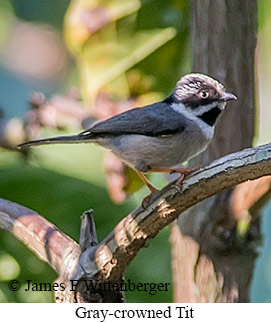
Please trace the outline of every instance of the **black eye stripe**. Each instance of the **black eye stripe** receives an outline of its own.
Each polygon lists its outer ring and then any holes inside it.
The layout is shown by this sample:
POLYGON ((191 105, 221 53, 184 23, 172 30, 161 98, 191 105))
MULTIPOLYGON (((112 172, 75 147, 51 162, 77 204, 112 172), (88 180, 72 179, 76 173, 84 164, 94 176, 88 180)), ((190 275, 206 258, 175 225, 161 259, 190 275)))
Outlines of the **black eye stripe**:
POLYGON ((184 100, 183 101, 184 105, 189 108, 194 109, 199 108, 197 107, 202 106, 213 103, 215 101, 216 101, 215 99, 210 97, 210 96, 206 98, 199 98, 197 95, 195 98, 193 97, 188 98, 184 100))

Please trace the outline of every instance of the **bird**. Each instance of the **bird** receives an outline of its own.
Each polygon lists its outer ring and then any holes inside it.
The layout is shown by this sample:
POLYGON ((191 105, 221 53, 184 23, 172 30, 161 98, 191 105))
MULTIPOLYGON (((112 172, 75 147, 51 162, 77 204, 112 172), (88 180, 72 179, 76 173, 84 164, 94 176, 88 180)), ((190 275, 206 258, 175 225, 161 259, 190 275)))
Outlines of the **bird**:
POLYGON ((198 169, 198 167, 188 168, 175 167, 194 157, 206 149, 210 143, 214 135, 215 126, 228 101, 238 99, 233 93, 227 92, 224 86, 217 80, 207 75, 198 73, 191 73, 180 78, 171 94, 162 101, 142 107, 137 107, 93 124, 89 129, 83 131, 76 135, 55 137, 51 138, 29 141, 18 145, 18 149, 41 145, 64 143, 95 143, 111 151, 127 165, 136 171, 139 176, 151 191, 150 195, 158 190, 148 181, 144 174, 152 172, 167 173, 179 173, 180 177, 177 182, 180 186, 185 176, 198 169))

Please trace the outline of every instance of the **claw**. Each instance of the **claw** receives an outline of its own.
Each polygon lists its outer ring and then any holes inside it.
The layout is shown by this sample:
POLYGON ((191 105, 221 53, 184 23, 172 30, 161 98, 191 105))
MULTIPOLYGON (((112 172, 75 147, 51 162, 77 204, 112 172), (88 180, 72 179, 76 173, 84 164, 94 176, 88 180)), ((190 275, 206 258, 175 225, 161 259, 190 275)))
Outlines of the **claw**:
POLYGON ((174 185, 174 186, 177 190, 180 194, 181 193, 182 183, 186 176, 192 173, 200 168, 202 166, 196 166, 198 167, 188 168, 190 169, 185 169, 185 171, 181 173, 180 177, 179 177, 174 185))
POLYGON ((183 181, 186 175, 187 174, 181 174, 176 183, 177 186, 181 187, 183 181))
POLYGON ((186 175, 185 174, 181 174, 179 178, 178 178, 176 182, 173 186, 175 187, 179 194, 180 192, 181 194, 182 188, 182 183, 186 175))
POLYGON ((181 191, 181 186, 177 185, 177 183, 173 184, 172 187, 174 187, 179 194, 183 191, 181 191))
MULTIPOLYGON (((176 183, 177 184, 174 185, 180 194, 181 190, 182 183, 185 177, 189 174, 199 169, 201 167, 199 166, 191 168, 171 168, 151 169, 146 172, 173 173, 177 173, 181 174, 176 183)), ((142 207, 145 209, 149 203, 152 196, 152 195, 158 191, 148 180, 141 172, 137 171, 136 171, 139 176, 147 186, 150 189, 151 193, 145 197, 144 198, 142 202, 142 207)))
POLYGON ((143 198, 141 205, 143 209, 146 209, 150 201, 153 196, 158 190, 154 190, 156 191, 153 191, 149 194, 143 198))

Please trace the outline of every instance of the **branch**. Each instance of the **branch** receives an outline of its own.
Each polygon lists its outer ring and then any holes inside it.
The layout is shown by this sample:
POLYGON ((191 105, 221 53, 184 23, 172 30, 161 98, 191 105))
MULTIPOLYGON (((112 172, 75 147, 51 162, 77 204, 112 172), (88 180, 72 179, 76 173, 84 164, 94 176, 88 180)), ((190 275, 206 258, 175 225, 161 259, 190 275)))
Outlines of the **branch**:
POLYGON ((98 247, 96 254, 96 263, 99 268, 97 274, 104 276, 104 279, 118 279, 119 275, 123 273, 141 248, 144 246, 149 239, 155 237, 163 228, 176 219, 179 215, 190 207, 201 201, 226 189, 232 187, 245 181, 254 179, 271 174, 271 144, 250 148, 239 152, 228 155, 217 160, 187 177, 183 182, 182 187, 180 191, 174 186, 174 182, 170 184, 153 196, 148 206, 144 209, 140 207, 123 219, 98 247))
POLYGON ((93 223, 85 227, 90 229, 90 234, 93 243, 86 243, 86 231, 84 230, 81 239, 81 244, 85 250, 81 253, 78 245, 53 225, 33 211, 13 203, 0 199, 0 228, 4 229, 9 231, 22 241, 42 259, 47 262, 63 277, 67 276, 79 279, 84 275, 97 279, 115 281, 121 281, 123 273, 142 247, 146 245, 147 241, 155 236, 166 226, 174 220, 184 211, 193 205, 211 196, 245 181, 254 179, 271 174, 271 144, 248 149, 224 157, 197 171, 186 178, 183 182, 181 189, 176 188, 175 183, 171 183, 152 197, 146 208, 140 207, 124 218, 115 228, 100 244, 96 245, 93 223))
POLYGON ((65 267, 65 266, 69 268, 71 263, 73 264, 74 259, 78 259, 80 253, 80 249, 77 243, 58 229, 57 227, 35 212, 25 207, 3 199, 0 199, 0 228, 10 232, 21 241, 30 249, 42 260, 48 263, 53 269, 59 273, 61 273, 61 269, 65 267))
POLYGON ((241 183, 240 185, 236 186, 232 193, 231 200, 231 204, 232 214, 236 220, 242 219, 250 210, 253 211, 251 215, 258 216, 262 206, 265 205, 266 200, 270 198, 271 182, 271 176, 265 176, 256 180, 248 182, 241 183))

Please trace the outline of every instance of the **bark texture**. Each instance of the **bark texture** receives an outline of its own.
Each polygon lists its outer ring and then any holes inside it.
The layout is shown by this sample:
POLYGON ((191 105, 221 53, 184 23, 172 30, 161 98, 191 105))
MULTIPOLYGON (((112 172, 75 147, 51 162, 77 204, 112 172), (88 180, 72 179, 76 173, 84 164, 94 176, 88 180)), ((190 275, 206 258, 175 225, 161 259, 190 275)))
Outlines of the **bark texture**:
MULTIPOLYGON (((173 221, 182 213, 180 219, 187 220, 185 211, 190 207, 219 192, 249 179, 257 179, 262 180, 262 176, 271 175, 271 144, 255 148, 247 149, 224 157, 190 175, 183 181, 182 188, 176 187, 175 182, 171 183, 152 197, 148 204, 135 210, 124 218, 102 242, 98 243, 91 210, 83 214, 79 245, 41 216, 29 209, 12 202, 0 199, 0 228, 10 232, 23 242, 42 259, 50 264, 59 274, 58 283, 65 283, 66 289, 55 293, 56 302, 122 302, 124 298, 122 291, 107 291, 87 290, 84 280, 94 280, 100 282, 123 283, 123 274, 129 265, 143 247, 166 226, 173 221), (72 288, 71 280, 76 281, 76 288, 72 288)), ((235 284, 237 277, 239 284, 247 284, 245 271, 250 267, 244 269, 240 264, 247 261, 247 257, 254 258, 253 249, 247 239, 232 239, 232 246, 228 242, 232 236, 226 236, 227 231, 219 231, 213 232, 205 231, 203 238, 207 241, 206 235, 215 248, 209 252, 207 257, 207 250, 202 254, 198 243, 188 237, 183 238, 178 228, 174 225, 175 235, 179 240, 173 240, 178 246, 176 257, 180 254, 182 258, 178 267, 180 275, 184 278, 185 285, 181 285, 187 302, 196 296, 200 301, 229 300, 235 300, 239 295, 238 285, 231 289, 226 298, 221 288, 229 278, 235 284), (212 255, 217 256, 219 250, 218 266, 213 260, 212 255), (233 275, 228 263, 236 267, 233 275), (216 273, 215 268, 219 268, 224 275, 216 273), (181 269, 185 263, 187 272, 181 269)), ((204 221, 205 213, 201 213, 204 221)))
MULTIPOLYGON (((238 100, 229 105, 217 125, 215 136, 208 150, 193 160, 189 165, 205 165, 215 159, 225 155, 251 146, 254 135, 255 119, 254 54, 255 56, 257 25, 257 0, 244 1, 240 0, 191 0, 191 29, 192 71, 206 73, 222 82, 228 90, 237 95, 238 100)), ((249 300, 249 289, 256 255, 255 248, 259 238, 258 225, 258 218, 250 223, 248 231, 242 239, 238 236, 237 224, 232 205, 232 191, 225 191, 220 194, 212 197, 198 204, 184 213, 174 225, 172 230, 173 266, 173 272, 175 285, 174 300, 178 302, 245 302, 249 300), (184 275, 191 270, 193 275, 184 275)), ((235 204, 237 208, 247 210, 241 205, 242 201, 236 202, 235 198, 235 204)))

